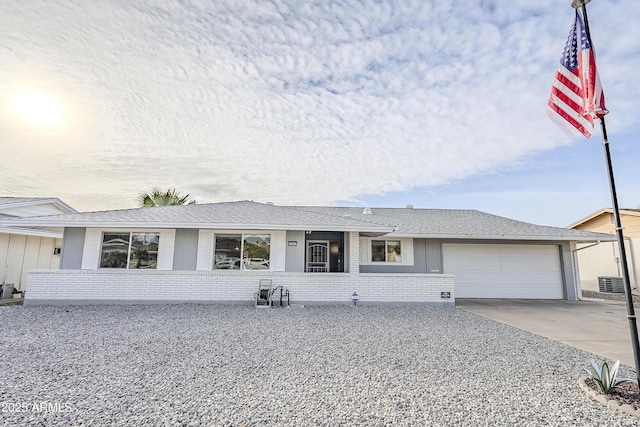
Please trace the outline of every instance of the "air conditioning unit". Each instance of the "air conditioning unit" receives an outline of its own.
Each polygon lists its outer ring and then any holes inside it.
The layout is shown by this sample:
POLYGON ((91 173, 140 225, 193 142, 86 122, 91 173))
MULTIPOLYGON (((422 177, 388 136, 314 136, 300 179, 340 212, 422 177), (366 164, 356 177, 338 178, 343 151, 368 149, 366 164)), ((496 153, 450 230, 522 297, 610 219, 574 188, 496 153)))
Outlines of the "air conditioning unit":
POLYGON ((598 277, 599 289, 600 292, 619 293, 624 293, 624 282, 622 277, 598 277))

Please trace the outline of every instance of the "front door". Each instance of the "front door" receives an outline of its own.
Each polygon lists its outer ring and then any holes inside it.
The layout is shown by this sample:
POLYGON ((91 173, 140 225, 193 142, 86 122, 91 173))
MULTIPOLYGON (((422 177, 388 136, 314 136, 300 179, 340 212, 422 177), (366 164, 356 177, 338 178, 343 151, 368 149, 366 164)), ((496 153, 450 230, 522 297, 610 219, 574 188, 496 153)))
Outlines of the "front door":
POLYGON ((309 240, 311 241, 307 241, 306 262, 306 272, 329 272, 329 241, 309 240))

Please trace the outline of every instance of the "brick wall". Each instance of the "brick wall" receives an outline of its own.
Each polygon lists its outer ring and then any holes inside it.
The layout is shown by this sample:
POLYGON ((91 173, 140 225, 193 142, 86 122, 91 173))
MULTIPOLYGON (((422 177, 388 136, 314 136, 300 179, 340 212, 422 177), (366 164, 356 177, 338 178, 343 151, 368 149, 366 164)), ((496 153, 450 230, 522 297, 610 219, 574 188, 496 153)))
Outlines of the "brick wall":
POLYGON ((415 274, 333 273, 318 273, 223 271, 154 271, 118 270, 30 270, 28 277, 28 290, 25 296, 25 304, 101 303, 152 302, 228 302, 253 303, 260 279, 271 279, 273 286, 283 286, 289 289, 292 303, 350 303, 352 293, 357 291, 361 303, 384 303, 388 302, 425 303, 443 302, 440 292, 450 292, 451 299, 444 301, 454 303, 454 279, 452 275, 430 274, 415 274))
POLYGON ((348 239, 349 237, 349 252, 348 257, 349 269, 349 273, 357 275, 361 271, 359 270, 360 264, 360 251, 359 232, 349 232, 348 239))

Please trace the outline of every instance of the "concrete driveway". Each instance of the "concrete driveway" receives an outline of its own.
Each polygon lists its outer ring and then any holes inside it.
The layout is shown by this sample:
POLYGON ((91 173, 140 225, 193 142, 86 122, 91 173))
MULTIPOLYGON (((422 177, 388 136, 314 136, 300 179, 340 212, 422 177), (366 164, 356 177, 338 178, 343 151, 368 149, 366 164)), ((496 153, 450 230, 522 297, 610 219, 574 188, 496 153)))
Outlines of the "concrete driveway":
MULTIPOLYGON (((625 302, 609 301, 582 301, 536 300, 486 299, 456 299, 456 307, 475 314, 539 335, 552 339, 614 361, 619 359, 624 364, 630 367, 635 367, 626 306, 625 302)), ((640 314, 635 306, 636 315, 640 314)))

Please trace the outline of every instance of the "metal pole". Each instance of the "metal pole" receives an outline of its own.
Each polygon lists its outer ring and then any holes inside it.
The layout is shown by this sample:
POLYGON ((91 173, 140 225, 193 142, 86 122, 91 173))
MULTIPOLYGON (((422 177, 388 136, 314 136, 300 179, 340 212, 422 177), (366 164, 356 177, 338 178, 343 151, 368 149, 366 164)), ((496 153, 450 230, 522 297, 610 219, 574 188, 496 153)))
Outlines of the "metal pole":
POLYGON ((617 197, 614 175, 604 116, 600 120, 602 132, 602 142, 606 160, 614 215, 617 238, 619 247, 620 259, 625 292, 628 319, 632 342, 636 372, 636 380, 640 386, 640 344, 638 338, 638 334, 636 318, 631 290, 630 280, 627 261, 626 251, 617 197))
MULTIPOLYGON (((604 117, 600 118, 602 134, 602 141, 608 173, 613 210, 621 263, 626 300, 627 312, 634 356, 637 383, 640 387, 640 344, 638 338, 637 322, 633 304, 633 297, 631 292, 630 279, 628 269, 625 245, 618 204, 616 188, 605 121, 604 117)), ((591 0, 573 0, 572 5, 574 8, 581 7, 587 37, 592 49, 593 47, 587 17, 586 4, 591 0)))

